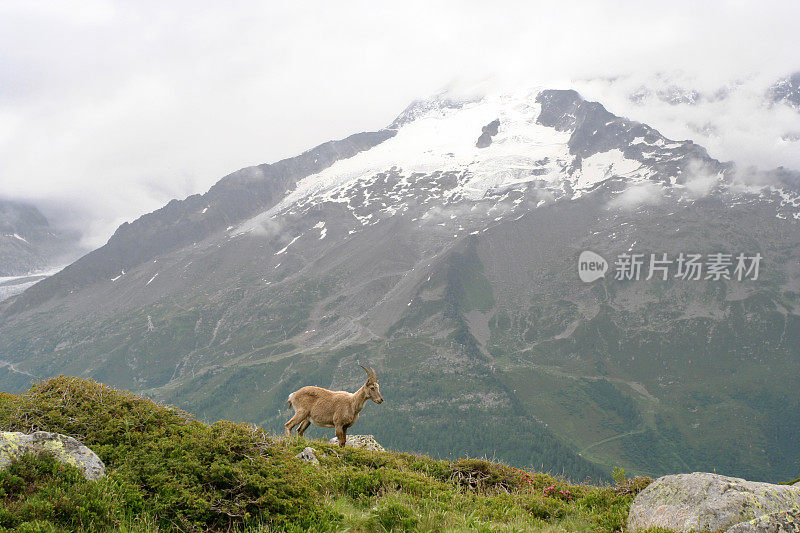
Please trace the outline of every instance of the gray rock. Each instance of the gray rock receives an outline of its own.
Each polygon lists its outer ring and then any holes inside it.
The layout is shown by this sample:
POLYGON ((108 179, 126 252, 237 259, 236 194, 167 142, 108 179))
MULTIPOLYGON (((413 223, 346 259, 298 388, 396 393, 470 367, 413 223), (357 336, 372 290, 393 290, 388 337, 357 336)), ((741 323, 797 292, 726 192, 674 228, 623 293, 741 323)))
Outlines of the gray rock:
POLYGON ((51 453, 58 461, 77 467, 88 480, 97 480, 105 475, 105 466, 101 459, 90 449, 72 437, 50 432, 39 431, 31 434, 26 434, 19 432, 0 432, 0 469, 4 468, 13 460, 27 453, 51 453))
MULTIPOLYGON (((373 451, 386 451, 375 439, 373 435, 348 435, 346 441, 345 445, 373 451)), ((332 444, 338 444, 338 439, 334 437, 328 441, 332 444)))
POLYGON ((494 120, 482 128, 482 132, 476 143, 476 147, 480 148, 484 148, 490 146, 492 142, 492 137, 498 133, 500 122, 498 118, 494 120))
POLYGON ((296 455, 295 458, 301 459, 312 463, 313 464, 318 465, 319 461, 316 456, 314 449, 310 447, 306 447, 303 451, 296 455))
POLYGON ((767 514, 752 520, 738 524, 727 530, 727 533, 800 533, 800 508, 795 508, 790 510, 775 513, 767 514))
MULTIPOLYGON (((701 531, 723 532, 737 524, 748 522, 768 514, 784 512, 800 506, 800 487, 755 482, 708 473, 694 473, 664 476, 658 479, 637 495, 631 507, 628 519, 628 531, 638 531, 654 527, 661 527, 680 532, 701 531)), ((755 529, 745 529, 741 531, 762 531, 755 529)))

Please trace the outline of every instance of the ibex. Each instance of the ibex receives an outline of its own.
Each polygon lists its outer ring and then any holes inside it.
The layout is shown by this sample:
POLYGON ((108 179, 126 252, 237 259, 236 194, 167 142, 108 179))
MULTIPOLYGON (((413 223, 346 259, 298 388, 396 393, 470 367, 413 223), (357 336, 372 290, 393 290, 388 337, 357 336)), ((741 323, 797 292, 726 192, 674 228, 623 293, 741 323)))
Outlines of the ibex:
POLYGON ((285 425, 287 436, 291 436, 293 427, 298 426, 297 432, 301 437, 311 422, 320 427, 334 428, 341 448, 345 446, 347 430, 357 419, 367 400, 370 399, 379 404, 383 402, 376 374, 372 368, 368 369, 362 365, 358 365, 364 369, 368 377, 366 382, 355 394, 344 391, 331 391, 317 386, 306 386, 290 394, 287 401, 295 411, 294 415, 285 425))

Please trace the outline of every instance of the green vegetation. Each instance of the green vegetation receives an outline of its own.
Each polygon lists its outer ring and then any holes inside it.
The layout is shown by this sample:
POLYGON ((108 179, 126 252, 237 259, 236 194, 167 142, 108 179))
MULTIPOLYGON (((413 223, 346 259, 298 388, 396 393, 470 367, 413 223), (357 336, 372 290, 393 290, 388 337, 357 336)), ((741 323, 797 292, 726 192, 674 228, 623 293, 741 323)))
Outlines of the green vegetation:
POLYGON ((36 384, 21 395, 0 394, 0 430, 9 431, 45 430, 73 435, 95 451, 106 463, 108 476, 96 482, 85 480, 78 470, 46 456, 24 456, 0 472, 0 531, 305 531, 599 531, 621 531, 633 497, 649 483, 649 479, 619 477, 617 486, 580 484, 542 473, 527 472, 499 463, 478 459, 437 460, 426 456, 335 447, 324 442, 274 437, 255 426, 225 422, 206 425, 184 412, 92 381, 62 376, 36 384), (317 451, 319 467, 293 457, 308 444, 317 451))

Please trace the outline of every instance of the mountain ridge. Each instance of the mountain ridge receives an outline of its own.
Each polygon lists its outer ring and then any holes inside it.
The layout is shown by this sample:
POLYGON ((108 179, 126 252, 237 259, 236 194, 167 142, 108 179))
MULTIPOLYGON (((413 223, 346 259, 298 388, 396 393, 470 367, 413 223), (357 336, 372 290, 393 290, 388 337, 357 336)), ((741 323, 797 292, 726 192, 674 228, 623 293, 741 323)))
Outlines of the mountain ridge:
POLYGON ((123 223, 104 246, 88 254, 53 277, 40 284, 21 301, 4 310, 12 314, 42 302, 56 294, 82 287, 101 276, 112 276, 177 247, 202 238, 252 211, 263 207, 289 187, 298 177, 326 167, 338 159, 371 147, 393 135, 390 129, 355 134, 339 141, 328 141, 293 158, 289 158, 270 164, 263 164, 238 170, 222 178, 203 195, 195 194, 183 200, 173 200, 158 210, 140 217, 132 223, 123 223), (205 217, 191 217, 199 211, 204 214, 212 205, 211 214, 205 217), (172 226, 164 241, 164 225, 172 226))
POLYGON ((72 232, 64 231, 54 227, 35 205, 25 202, 0 199, 0 252, 2 256, 0 263, 0 277, 21 276, 54 267, 74 257, 75 250, 79 248, 77 235, 72 232))

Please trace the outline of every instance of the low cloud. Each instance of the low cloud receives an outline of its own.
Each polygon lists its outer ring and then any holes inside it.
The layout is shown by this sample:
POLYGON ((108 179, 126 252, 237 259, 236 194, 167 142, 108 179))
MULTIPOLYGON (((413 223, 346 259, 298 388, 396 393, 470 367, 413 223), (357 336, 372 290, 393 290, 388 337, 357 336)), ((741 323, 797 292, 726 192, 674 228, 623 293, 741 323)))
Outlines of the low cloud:
POLYGON ((693 199, 703 198, 712 192, 714 188, 723 182, 724 176, 705 165, 699 161, 692 161, 688 166, 687 171, 682 183, 688 196, 693 199))
POLYGON ((775 140, 799 115, 782 107, 767 108, 753 98, 774 79, 798 69, 800 2, 737 3, 676 1, 667 5, 606 1, 466 3, 409 1, 389 9, 368 1, 291 3, 182 1, 172 2, 99 0, 39 2, 10 0, 0 3, 0 149, 0 196, 30 201, 45 207, 58 223, 81 229, 86 245, 101 245, 121 222, 129 221, 174 199, 207 190, 218 179, 236 169, 292 156, 325 141, 386 126, 411 100, 441 91, 512 90, 520 86, 578 87, 584 96, 603 101, 612 112, 651 124, 672 139, 691 138, 708 147, 712 157, 741 161, 746 166, 800 168, 800 151, 791 140, 775 140), (657 99, 638 106, 629 100, 630 91, 649 81, 639 72, 685 72, 695 88, 705 95, 744 79, 727 100, 704 100, 701 106, 669 105, 657 99))
POLYGON ((607 207, 611 209, 634 210, 642 206, 658 204, 663 199, 664 193, 664 187, 658 183, 649 181, 633 184, 607 203, 607 207))
POLYGON ((276 219, 272 218, 266 218, 268 219, 259 220, 252 225, 250 231, 251 235, 263 237, 270 239, 282 234, 284 230, 284 225, 276 219))
POLYGON ((793 66, 788 64, 776 70, 767 65, 763 71, 742 68, 739 72, 722 73, 674 72, 669 74, 641 72, 611 79, 601 78, 577 81, 575 85, 586 98, 600 101, 612 112, 653 126, 669 139, 680 140, 689 139, 706 148, 711 156, 722 161, 732 161, 741 167, 755 167, 765 171, 780 166, 800 170, 800 141, 793 140, 800 129, 800 112, 784 104, 771 104, 768 98, 768 91, 771 85, 794 70, 800 70, 800 61, 793 66))

